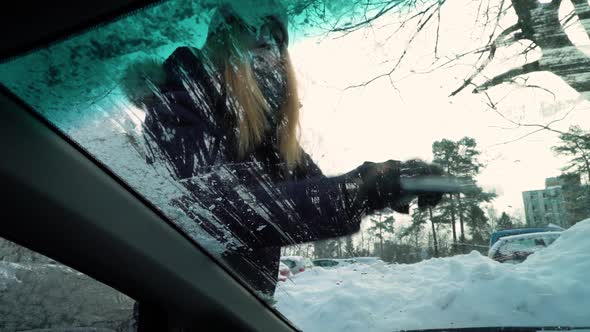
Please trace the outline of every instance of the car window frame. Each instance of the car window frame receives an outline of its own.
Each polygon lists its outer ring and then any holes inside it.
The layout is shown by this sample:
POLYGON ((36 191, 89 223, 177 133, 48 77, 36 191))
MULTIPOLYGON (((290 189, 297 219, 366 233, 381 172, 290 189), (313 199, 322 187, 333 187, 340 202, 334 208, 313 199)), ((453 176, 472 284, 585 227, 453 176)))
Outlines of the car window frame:
POLYGON ((7 199, 5 208, 0 213, 5 222, 0 230, 0 236, 60 262, 141 302, 161 304, 159 313, 186 325, 207 317, 218 317, 219 322, 240 326, 247 330, 275 331, 292 331, 296 329, 280 312, 272 309, 243 281, 182 232, 155 207, 27 104, 0 83, 0 107, 4 116, 0 128, 4 137, 0 144, 4 157, 0 163, 0 176, 7 199), (76 234, 65 242, 61 239, 69 234, 76 234), (152 245, 155 243, 168 243, 165 247, 152 245))

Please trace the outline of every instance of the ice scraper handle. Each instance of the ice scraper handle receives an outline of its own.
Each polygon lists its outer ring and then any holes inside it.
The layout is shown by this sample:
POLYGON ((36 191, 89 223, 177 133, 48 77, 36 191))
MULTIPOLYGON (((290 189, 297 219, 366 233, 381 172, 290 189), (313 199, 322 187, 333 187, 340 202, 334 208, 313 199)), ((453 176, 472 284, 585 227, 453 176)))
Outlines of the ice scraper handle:
POLYGON ((418 194, 427 193, 466 193, 472 192, 472 191, 477 189, 477 186, 471 181, 460 178, 449 176, 442 176, 433 175, 429 176, 403 177, 400 178, 400 185, 402 190, 418 194))

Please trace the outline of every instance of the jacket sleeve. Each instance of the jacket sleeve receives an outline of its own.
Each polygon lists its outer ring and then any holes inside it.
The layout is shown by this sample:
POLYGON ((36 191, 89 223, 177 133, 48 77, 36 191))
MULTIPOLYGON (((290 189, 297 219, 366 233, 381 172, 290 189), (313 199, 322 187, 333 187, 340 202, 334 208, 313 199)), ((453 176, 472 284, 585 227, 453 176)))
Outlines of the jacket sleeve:
POLYGON ((334 177, 327 177, 320 174, 297 180, 277 182, 268 179, 258 166, 246 163, 221 165, 184 181, 184 185, 189 189, 190 194, 175 201, 175 205, 187 212, 192 219, 223 242, 253 248, 290 245, 352 234, 359 230, 361 219, 368 211, 366 202, 359 197, 354 172, 334 177), (243 180, 250 175, 258 181, 243 180))
POLYGON ((359 195, 359 179, 355 171, 335 177, 325 177, 308 155, 304 154, 302 164, 287 181, 277 181, 270 178, 266 166, 257 162, 224 162, 212 164, 216 151, 215 136, 205 122, 195 112, 179 103, 173 104, 173 114, 163 102, 148 108, 144 128, 144 134, 151 151, 151 158, 159 158, 170 171, 188 190, 189 194, 173 201, 173 205, 179 208, 203 228, 223 242, 252 247, 282 246, 353 234, 359 230, 361 218, 368 212, 367 204, 359 195))
POLYGON ((263 205, 274 207, 272 212, 275 217, 270 223, 265 220, 253 221, 258 223, 272 224, 272 221, 276 221, 278 233, 271 227, 267 233, 262 233, 265 243, 272 245, 288 245, 319 240, 353 234, 359 231, 361 219, 366 211, 364 203, 356 195, 357 185, 345 175, 330 177, 316 175, 305 179, 289 181, 274 184, 275 202, 270 202, 273 198, 268 189, 262 187, 254 188, 257 197, 261 197, 263 205))

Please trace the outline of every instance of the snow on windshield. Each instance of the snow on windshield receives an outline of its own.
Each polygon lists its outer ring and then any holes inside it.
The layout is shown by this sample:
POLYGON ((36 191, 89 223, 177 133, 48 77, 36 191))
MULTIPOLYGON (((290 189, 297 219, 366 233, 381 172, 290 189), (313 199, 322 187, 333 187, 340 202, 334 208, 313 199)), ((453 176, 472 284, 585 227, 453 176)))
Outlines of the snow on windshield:
POLYGON ((590 218, 564 232, 552 245, 539 252, 532 254, 525 262, 515 265, 495 262, 475 251, 469 254, 446 258, 431 259, 415 264, 383 264, 371 265, 353 264, 334 269, 313 268, 292 277, 290 281, 282 282, 277 292, 277 308, 305 331, 390 331, 406 329, 423 329, 447 327, 502 326, 587 326, 590 304, 590 285, 586 282, 590 264, 590 218))

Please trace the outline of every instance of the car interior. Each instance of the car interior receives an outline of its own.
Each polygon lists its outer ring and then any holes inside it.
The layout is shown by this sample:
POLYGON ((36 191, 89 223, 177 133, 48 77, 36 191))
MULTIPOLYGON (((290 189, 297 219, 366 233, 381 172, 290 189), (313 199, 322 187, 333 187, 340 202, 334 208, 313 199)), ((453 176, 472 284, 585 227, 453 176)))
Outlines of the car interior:
MULTIPOLYGON (((120 179, 35 112, 32 108, 1 84, 0 105, 2 112, 0 149, 3 155, 0 164, 2 200, 0 236, 64 264, 118 290, 142 304, 143 309, 138 326, 138 331, 189 331, 202 329, 244 331, 293 331, 295 327, 252 293, 248 286, 191 240, 180 232, 150 203, 132 190, 120 179)), ((156 1, 111 0, 86 2, 54 2, 47 8, 34 1, 19 1, 19 8, 3 11, 1 24, 0 62, 27 53, 150 5, 156 1)))

